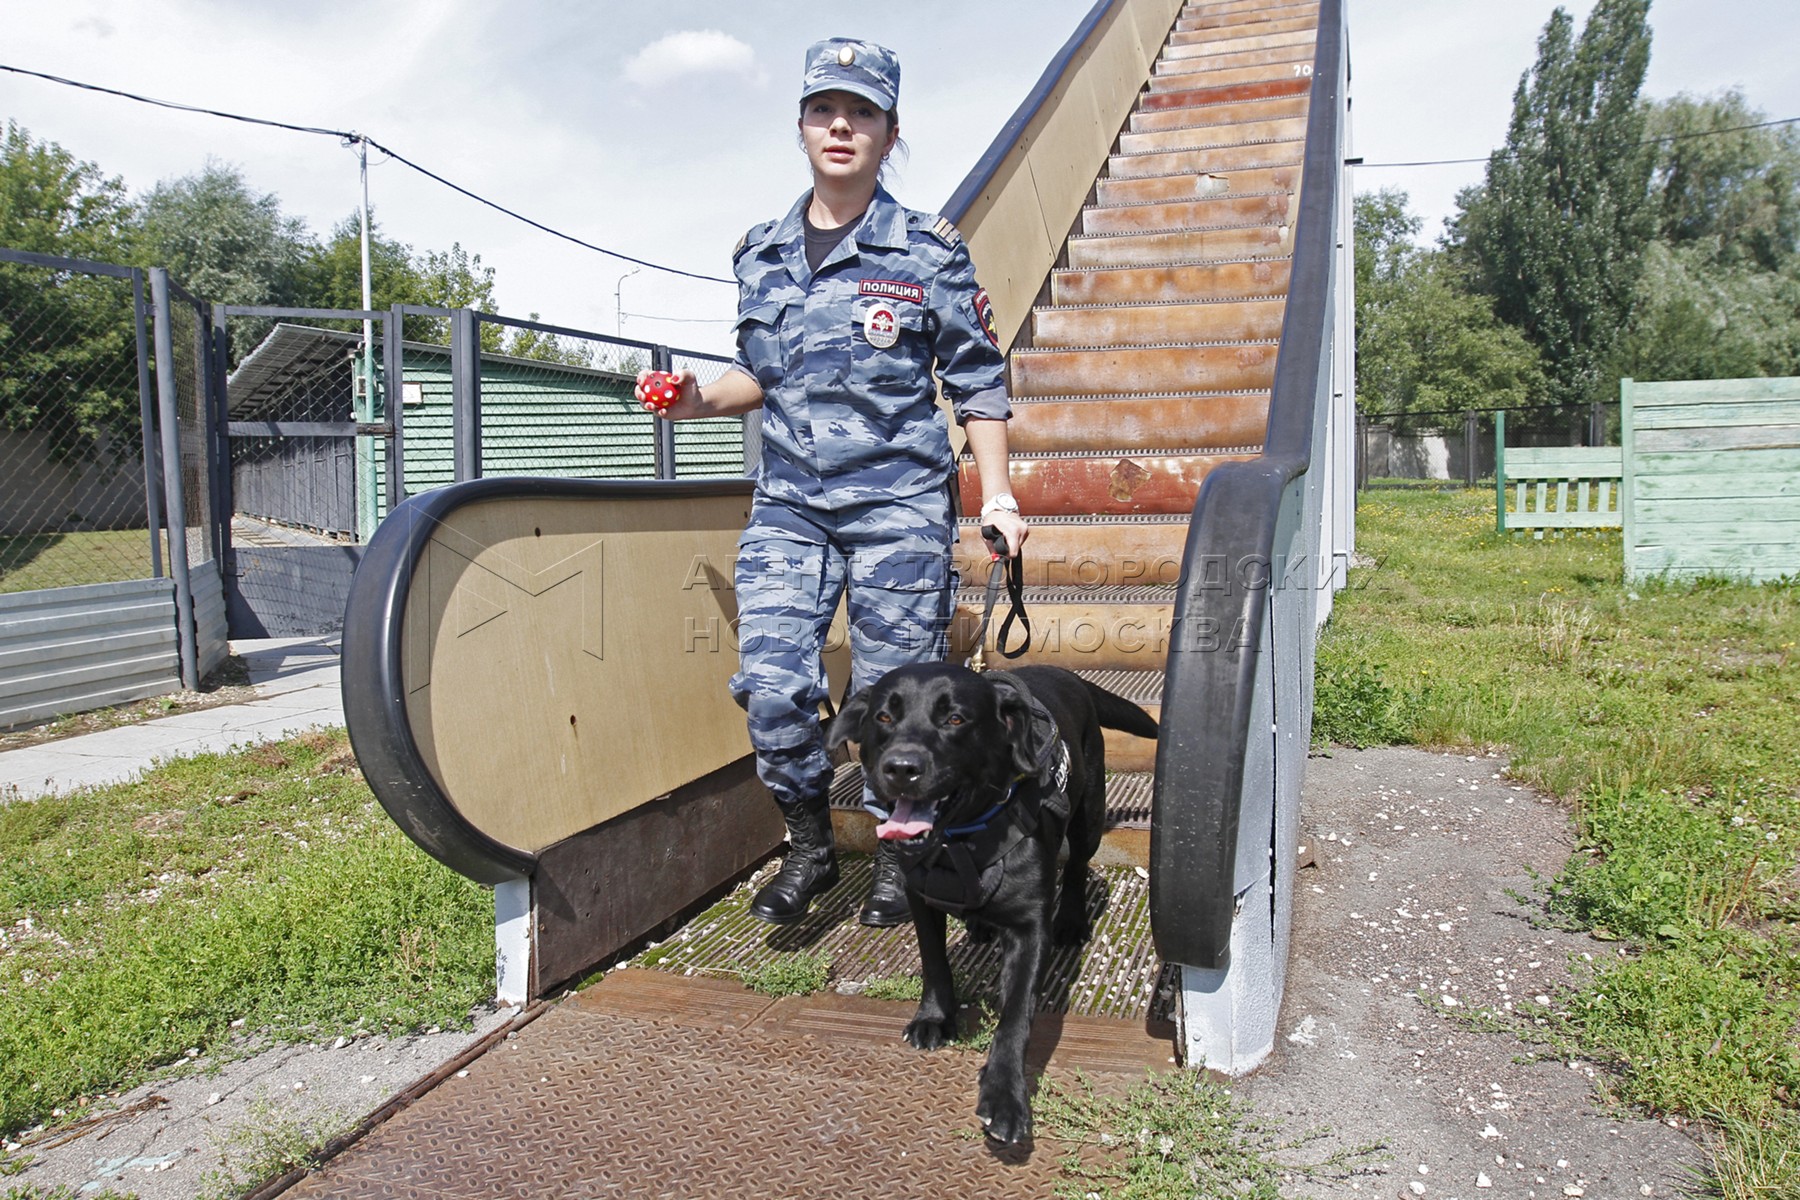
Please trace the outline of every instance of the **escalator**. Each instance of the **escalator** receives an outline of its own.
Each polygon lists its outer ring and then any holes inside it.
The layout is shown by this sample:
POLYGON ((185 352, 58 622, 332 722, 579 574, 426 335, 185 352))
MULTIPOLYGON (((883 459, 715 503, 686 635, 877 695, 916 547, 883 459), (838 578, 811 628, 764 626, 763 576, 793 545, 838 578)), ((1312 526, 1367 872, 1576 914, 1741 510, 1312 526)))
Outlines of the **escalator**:
MULTIPOLYGON (((782 833, 746 759, 740 717, 723 697, 730 546, 749 504, 742 483, 598 484, 492 479, 440 490, 402 505, 371 544, 345 626, 346 709, 357 751, 378 798, 423 848, 496 891, 499 993, 522 1006, 511 1028, 285 1191, 314 1197, 1048 1195, 1065 1147, 989 1152, 974 1121, 977 1052, 914 1052, 898 1040, 913 1004, 893 997, 918 970, 911 932, 857 926, 869 861, 851 854, 844 879, 804 923, 771 931, 744 911, 782 833), (825 989, 775 999, 744 986, 774 964, 829 964, 825 989), (683 735, 661 741, 652 709, 683 712, 683 735), (657 656, 666 625, 680 622, 686 657, 657 656), (536 740, 529 760, 504 748, 517 736, 536 740)), ((1032 522, 1025 595, 1035 635, 1026 660, 1069 667, 1161 715, 1158 743, 1108 733, 1108 831, 1089 883, 1095 940, 1047 965, 1030 1058, 1036 1068, 1119 1087, 1177 1063, 1241 1073, 1268 1053, 1281 989, 1299 781, 1308 734, 1312 644, 1349 547, 1339 429, 1347 407, 1341 175, 1344 60, 1340 4, 1101 0, 948 206, 995 301, 1011 371, 1013 490, 1032 522)), ((833 788, 833 825, 850 851, 874 845, 855 764, 843 765, 833 788)), ((991 991, 997 957, 951 935, 960 992, 991 991)), ((966 583, 985 580, 988 565, 972 511, 962 516, 957 563, 966 583)), ((953 653, 967 655, 983 595, 960 594, 953 653)), ((962 495, 981 494, 965 460, 962 495)))

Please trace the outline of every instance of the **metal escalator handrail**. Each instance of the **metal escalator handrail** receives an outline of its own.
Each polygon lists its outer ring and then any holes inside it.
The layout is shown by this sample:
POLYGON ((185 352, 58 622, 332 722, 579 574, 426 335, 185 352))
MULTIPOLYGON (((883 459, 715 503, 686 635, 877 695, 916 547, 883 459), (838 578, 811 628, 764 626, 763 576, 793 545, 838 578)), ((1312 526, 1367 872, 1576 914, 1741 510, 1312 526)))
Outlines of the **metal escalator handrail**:
POLYGON ((1150 845, 1152 937, 1163 959, 1212 970, 1227 966, 1234 913, 1239 812, 1254 737, 1272 738, 1268 729, 1253 729, 1256 673, 1264 639, 1267 591, 1279 577, 1274 541, 1286 492, 1314 466, 1313 431, 1318 404, 1330 402, 1328 327, 1333 317, 1341 158, 1340 92, 1344 50, 1342 0, 1322 0, 1288 299, 1273 383, 1264 453, 1252 462, 1222 464, 1206 476, 1195 502, 1174 609, 1157 762, 1150 845))
POLYGON ((345 718, 355 754, 369 786, 386 811, 408 836, 437 860, 472 879, 490 885, 532 874, 537 855, 495 840, 471 823, 442 791, 419 750, 407 716, 403 623, 412 577, 437 526, 453 511, 475 502, 498 499, 631 499, 644 501, 751 494, 751 480, 677 482, 642 480, 596 481, 552 478, 492 477, 455 484, 415 495, 396 508, 376 530, 355 573, 347 603, 341 652, 341 675, 345 718))
POLYGON ((1081 23, 1043 72, 1033 88, 941 210, 941 214, 953 224, 960 224, 975 201, 994 180, 1031 122, 1058 87, 1078 54, 1112 9, 1122 7, 1129 0, 1097 0, 1081 23))

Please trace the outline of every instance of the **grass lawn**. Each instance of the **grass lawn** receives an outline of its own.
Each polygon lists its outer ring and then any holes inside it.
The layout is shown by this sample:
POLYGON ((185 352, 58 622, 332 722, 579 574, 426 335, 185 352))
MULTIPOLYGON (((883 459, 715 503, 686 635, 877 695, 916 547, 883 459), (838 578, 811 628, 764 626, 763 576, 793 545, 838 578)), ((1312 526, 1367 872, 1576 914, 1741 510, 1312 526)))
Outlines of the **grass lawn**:
POLYGON ((1494 533, 1494 494, 1419 490, 1366 491, 1358 510, 1358 549, 1376 564, 1354 570, 1319 648, 1315 735, 1352 744, 1396 742, 1507 749, 1515 776, 1567 800, 1578 824, 1581 851, 1540 896, 1548 917, 1624 943, 1629 955, 1594 972, 1571 1004, 1577 1019, 1564 1035, 1617 1066, 1607 1085, 1619 1101, 1712 1121, 1717 1189, 1725 1196, 1800 1195, 1800 873, 1800 582, 1752 587, 1721 582, 1624 584, 1617 534, 1538 539, 1494 533))
POLYGON ((165 765, 136 783, 0 806, 0 1132, 10 1134, 133 1083, 192 1054, 225 1054, 244 1033, 315 1040, 337 1034, 462 1024, 493 992, 492 901, 486 890, 433 862, 407 840, 367 791, 342 731, 305 736, 231 755, 206 755, 165 765))
POLYGON ((149 578, 153 575, 148 529, 130 530, 81 532, 0 537, 0 593, 149 578))

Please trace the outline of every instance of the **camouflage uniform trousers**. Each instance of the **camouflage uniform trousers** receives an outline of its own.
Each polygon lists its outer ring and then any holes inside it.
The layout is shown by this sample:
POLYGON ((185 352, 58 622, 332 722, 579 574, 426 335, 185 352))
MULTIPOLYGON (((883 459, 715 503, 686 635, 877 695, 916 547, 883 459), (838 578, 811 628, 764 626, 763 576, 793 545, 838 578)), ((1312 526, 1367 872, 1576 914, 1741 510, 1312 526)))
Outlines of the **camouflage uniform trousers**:
POLYGON ((732 696, 746 711, 758 775, 783 807, 827 794, 832 773, 819 717, 819 706, 830 697, 823 659, 829 625, 845 593, 854 693, 895 667, 945 658, 953 605, 951 550, 954 527, 947 490, 901 499, 888 498, 834 511, 812 510, 758 497, 740 541, 735 580, 739 622, 740 667, 729 683, 732 696))

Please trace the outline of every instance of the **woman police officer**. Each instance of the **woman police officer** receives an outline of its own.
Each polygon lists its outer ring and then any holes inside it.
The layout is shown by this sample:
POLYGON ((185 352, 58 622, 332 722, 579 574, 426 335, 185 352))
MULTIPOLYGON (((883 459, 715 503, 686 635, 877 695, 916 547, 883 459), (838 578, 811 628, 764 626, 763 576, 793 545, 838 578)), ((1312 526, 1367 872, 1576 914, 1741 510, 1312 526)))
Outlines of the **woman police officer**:
MULTIPOLYGON (((897 142, 899 65, 893 51, 865 41, 830 38, 807 50, 798 128, 814 182, 782 219, 753 226, 733 254, 740 293, 734 368, 703 388, 684 370, 678 400, 661 413, 670 420, 737 414, 761 406, 763 451, 749 523, 740 539, 735 581, 739 612, 740 667, 729 686, 745 710, 759 775, 782 809, 790 844, 779 872, 752 901, 752 914, 775 925, 798 921, 838 877, 827 803, 831 774, 818 714, 829 692, 820 654, 839 598, 846 595, 854 692, 901 664, 943 659, 952 609, 953 463, 946 421, 935 403, 934 366, 978 468, 984 524, 997 526, 1013 554, 1028 535, 1008 488, 1007 420, 1011 413, 987 295, 977 285, 968 251, 947 219, 902 208, 878 183, 883 163, 897 142)), ((910 915, 890 843, 882 842, 862 922, 894 926, 910 915)))

